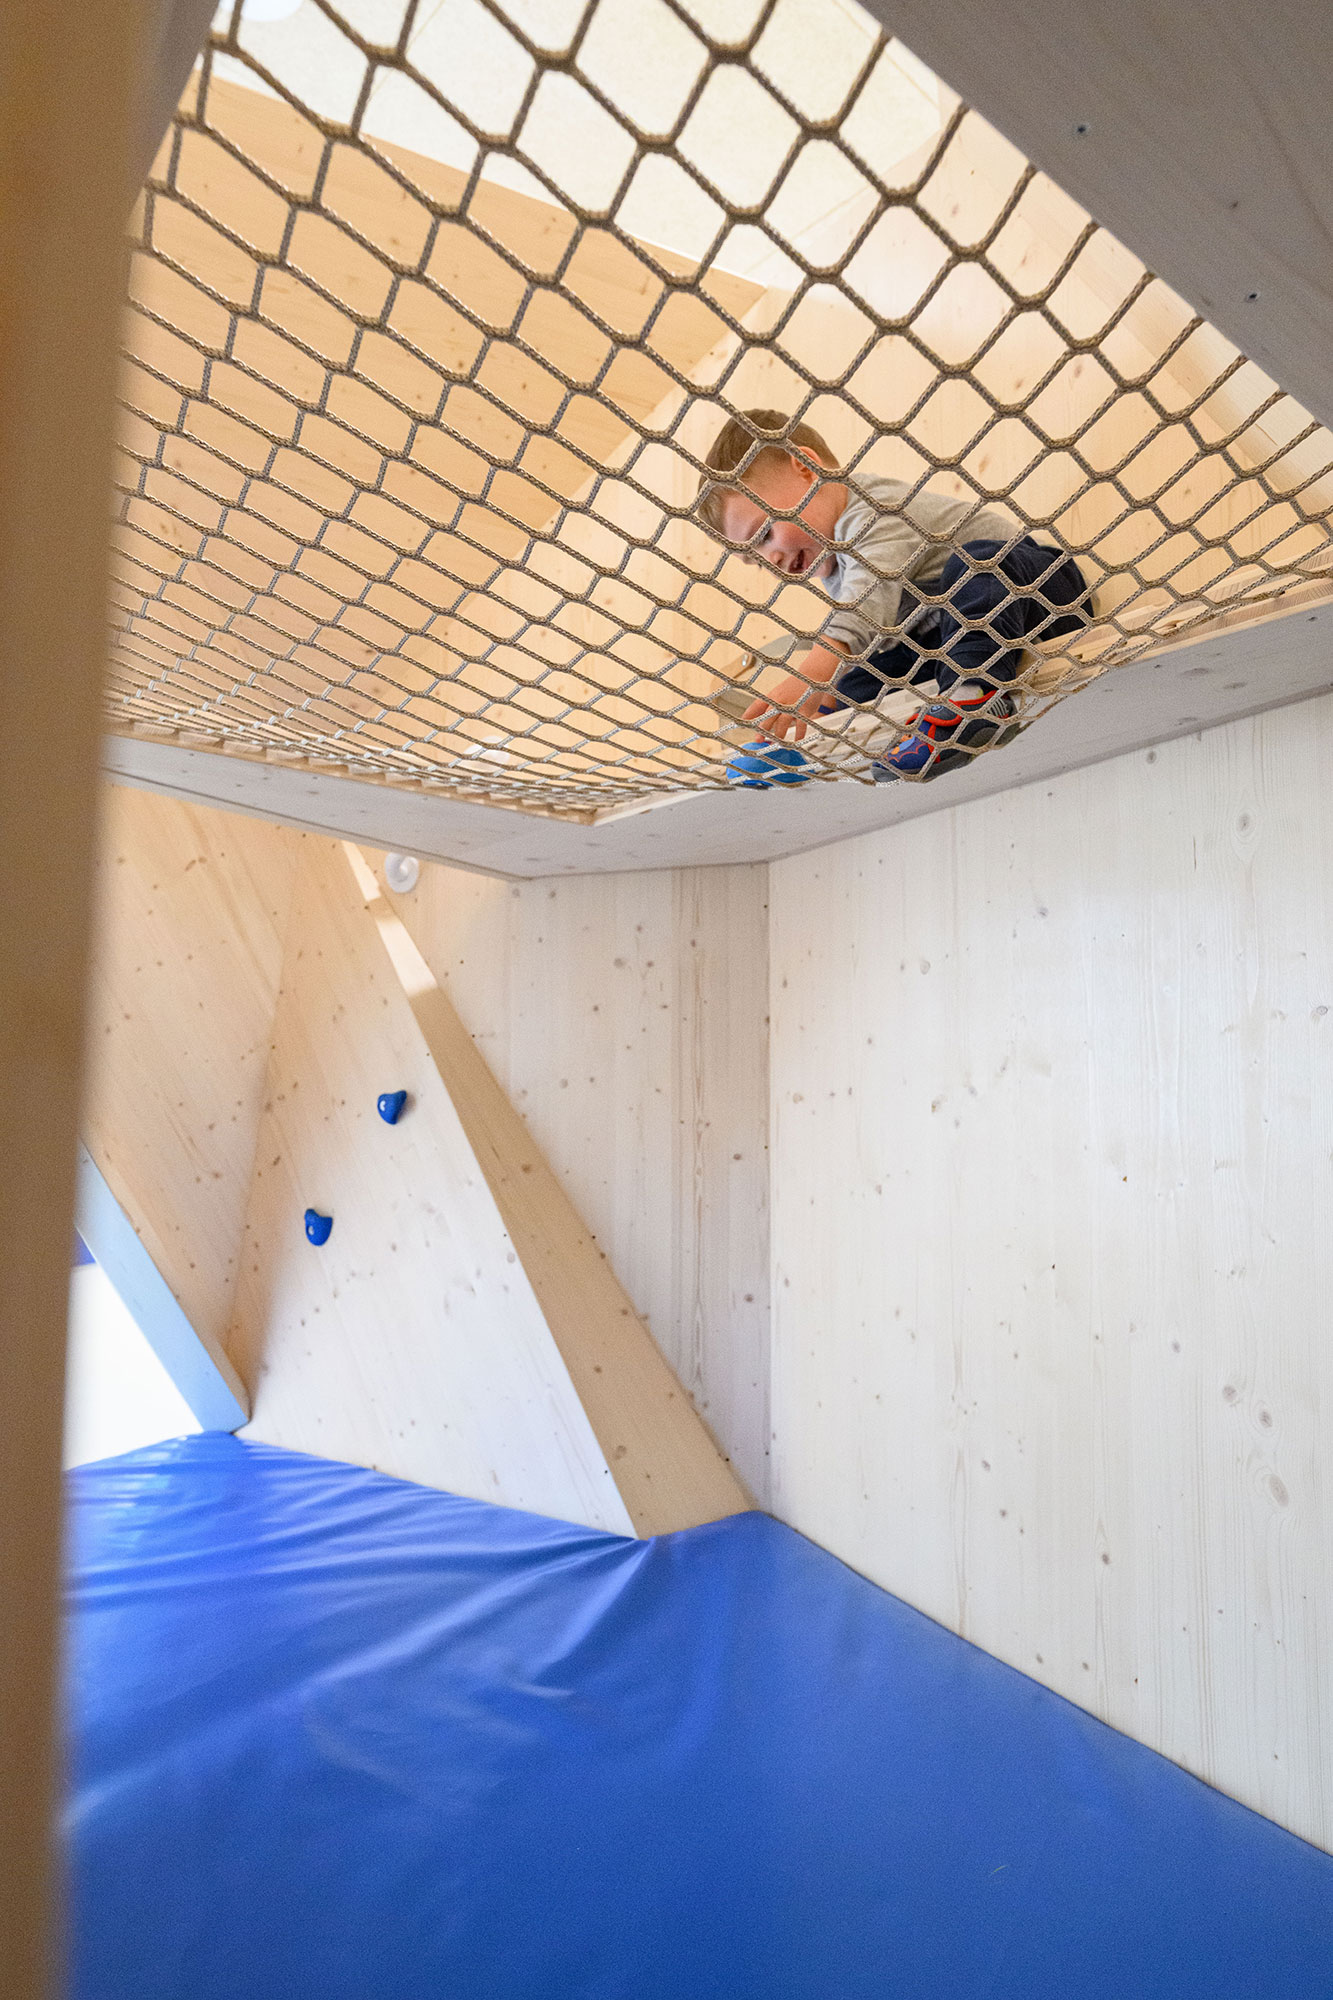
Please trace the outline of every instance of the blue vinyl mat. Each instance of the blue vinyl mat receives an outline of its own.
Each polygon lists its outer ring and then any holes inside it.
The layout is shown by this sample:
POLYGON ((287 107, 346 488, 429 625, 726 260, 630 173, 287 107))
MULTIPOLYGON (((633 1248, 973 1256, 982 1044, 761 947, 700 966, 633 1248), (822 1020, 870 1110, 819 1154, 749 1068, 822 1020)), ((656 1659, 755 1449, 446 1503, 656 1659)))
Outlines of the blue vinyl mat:
POLYGON ((446 1495, 346 1466, 206 1433, 75 1472, 70 1629, 69 1990, 77 2000, 1243 2000, 1326 2000, 1333 1991, 1333 1860, 1225 1798, 894 1600, 785 1527, 755 1513, 644 1544, 446 1495))

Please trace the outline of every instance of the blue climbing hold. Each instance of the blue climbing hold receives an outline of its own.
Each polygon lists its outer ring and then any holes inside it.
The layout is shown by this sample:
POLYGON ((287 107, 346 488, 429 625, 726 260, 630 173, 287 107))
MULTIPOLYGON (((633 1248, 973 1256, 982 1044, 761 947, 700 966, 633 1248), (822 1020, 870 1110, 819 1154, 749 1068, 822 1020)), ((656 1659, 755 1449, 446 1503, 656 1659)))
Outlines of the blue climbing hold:
POLYGON ((396 1091, 383 1093, 377 1099, 377 1110, 381 1118, 391 1126, 396 1123, 407 1101, 407 1090, 400 1089, 396 1091))
POLYGON ((305 1233, 312 1246, 321 1247, 329 1240, 333 1225, 333 1217, 322 1214, 313 1208, 307 1208, 304 1215, 305 1233))
POLYGON ((732 758, 727 767, 729 781, 746 788, 767 789, 772 785, 793 785, 808 782, 813 774, 803 754, 792 745, 760 738, 743 746, 742 753, 732 758))

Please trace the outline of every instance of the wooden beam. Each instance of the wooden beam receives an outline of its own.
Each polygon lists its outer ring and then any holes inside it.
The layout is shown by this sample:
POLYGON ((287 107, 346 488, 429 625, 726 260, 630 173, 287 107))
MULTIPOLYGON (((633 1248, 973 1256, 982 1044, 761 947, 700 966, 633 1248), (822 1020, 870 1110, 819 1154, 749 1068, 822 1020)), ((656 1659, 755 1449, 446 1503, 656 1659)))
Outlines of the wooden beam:
POLYGON ((641 1536, 681 1529, 749 1509, 751 1502, 666 1363, 544 1157, 498 1084, 398 914, 389 906, 360 850, 349 843, 345 849, 353 875, 465 1132, 634 1524, 641 1536))
POLYGON ((53 1775, 53 1671, 60 1542, 60 1432, 82 1037, 82 1009, 106 615, 108 496, 115 330, 122 292, 121 236, 134 108, 135 9, 106 0, 13 0, 0 10, 0 652, 0 1124, 0 1639, 0 1980, 7 2000, 36 2000, 54 1985, 50 1829, 53 1775))

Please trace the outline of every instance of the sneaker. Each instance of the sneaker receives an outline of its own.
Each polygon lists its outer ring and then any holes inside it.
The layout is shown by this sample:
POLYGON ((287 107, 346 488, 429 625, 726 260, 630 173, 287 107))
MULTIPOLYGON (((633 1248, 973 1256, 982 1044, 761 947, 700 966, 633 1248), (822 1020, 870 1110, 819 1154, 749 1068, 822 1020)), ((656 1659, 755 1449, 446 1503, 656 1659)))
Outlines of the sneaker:
POLYGON ((814 775, 804 755, 793 745, 766 739, 759 739, 743 746, 742 752, 731 759, 727 766, 728 782, 750 789, 767 789, 774 785, 788 786, 808 782, 814 775))
POLYGON ((1017 733, 1012 699, 1006 692, 976 683, 964 683, 954 690, 946 701, 923 708, 916 717, 911 732, 877 763, 872 774, 876 782, 890 782, 903 777, 919 777, 926 782, 971 760, 974 755, 1008 741, 1017 733))

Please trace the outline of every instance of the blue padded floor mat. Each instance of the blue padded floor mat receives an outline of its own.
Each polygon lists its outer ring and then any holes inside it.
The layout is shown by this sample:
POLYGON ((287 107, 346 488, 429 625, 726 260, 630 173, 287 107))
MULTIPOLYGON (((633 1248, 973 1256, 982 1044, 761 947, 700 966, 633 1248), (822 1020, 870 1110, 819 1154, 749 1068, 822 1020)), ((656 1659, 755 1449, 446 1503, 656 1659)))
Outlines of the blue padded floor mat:
POLYGON ((644 1544, 450 1496, 342 1465, 205 1433, 75 1472, 70 1626, 69 1991, 79 2000, 929 2000, 1324 2000, 1333 1992, 1333 1861, 916 1614, 780 1524, 755 1513, 644 1544))

